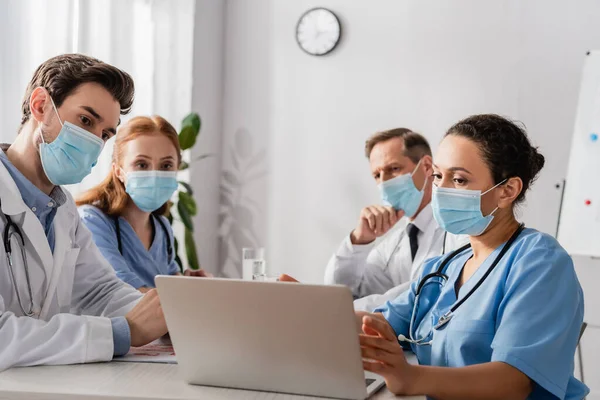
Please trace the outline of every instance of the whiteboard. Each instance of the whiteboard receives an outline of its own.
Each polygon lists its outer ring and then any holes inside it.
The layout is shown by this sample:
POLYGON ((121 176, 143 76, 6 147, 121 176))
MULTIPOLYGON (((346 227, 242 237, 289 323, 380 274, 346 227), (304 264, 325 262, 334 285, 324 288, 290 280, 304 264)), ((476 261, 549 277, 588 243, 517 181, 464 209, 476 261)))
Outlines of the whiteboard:
POLYGON ((579 255, 600 256, 600 105, 600 51, 593 51, 588 53, 585 59, 575 124, 567 173, 566 182, 559 223, 558 240, 571 255, 579 255))

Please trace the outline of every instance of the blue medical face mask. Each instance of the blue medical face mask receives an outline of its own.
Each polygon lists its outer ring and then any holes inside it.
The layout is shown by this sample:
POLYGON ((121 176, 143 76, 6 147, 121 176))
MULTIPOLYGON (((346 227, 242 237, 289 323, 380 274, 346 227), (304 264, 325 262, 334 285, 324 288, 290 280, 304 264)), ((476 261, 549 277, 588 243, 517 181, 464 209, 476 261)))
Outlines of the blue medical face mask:
POLYGON ((481 197, 505 182, 506 179, 483 193, 478 190, 471 190, 451 188, 444 188, 433 186, 432 203, 433 214, 440 227, 446 231, 453 234, 464 234, 472 236, 478 236, 484 233, 494 218, 493 214, 498 210, 498 206, 489 215, 483 216, 481 209, 481 197))
POLYGON ((44 171, 50 182, 55 185, 64 185, 80 183, 85 177, 91 173, 92 167, 96 165, 97 160, 103 148, 104 144, 103 140, 99 138, 95 135, 79 127, 66 121, 63 123, 60 117, 52 99, 51 98, 52 105, 59 121, 62 127, 58 135, 54 141, 50 143, 45 143, 42 135, 42 142, 39 147, 41 163, 44 171))
POLYGON ((177 172, 173 171, 154 171, 141 171, 129 172, 126 176, 126 191, 137 206, 137 207, 146 212, 152 212, 158 209, 168 201, 178 187, 177 172))
POLYGON ((415 169, 412 173, 401 175, 380 183, 378 186, 383 204, 387 206, 390 206, 396 210, 403 210, 406 216, 410 218, 416 214, 424 195, 424 189, 427 182, 426 178, 421 192, 417 189, 414 183, 413 178, 414 173, 419 167, 421 161, 419 161, 415 169))

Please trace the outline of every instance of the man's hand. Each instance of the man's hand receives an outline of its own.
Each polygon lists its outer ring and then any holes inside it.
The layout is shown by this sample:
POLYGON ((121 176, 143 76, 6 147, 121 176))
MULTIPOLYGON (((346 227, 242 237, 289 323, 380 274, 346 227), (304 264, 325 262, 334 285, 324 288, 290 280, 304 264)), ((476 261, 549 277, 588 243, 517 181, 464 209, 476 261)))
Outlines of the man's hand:
POLYGON ((365 207, 361 212, 357 226, 353 231, 350 236, 352 244, 359 245, 369 244, 379 237, 387 233, 404 215, 404 211, 401 210, 397 211, 390 207, 374 205, 373 206, 365 207))
POLYGON ((185 270, 183 275, 185 276, 192 277, 199 277, 212 278, 213 276, 211 273, 207 272, 202 269, 196 270, 186 269, 188 270, 185 270))
POLYGON ((125 317, 129 325, 131 336, 131 347, 137 347, 142 346, 151 342, 159 338, 167 333, 167 328, 162 308, 159 299, 157 289, 150 289, 139 302, 125 317))

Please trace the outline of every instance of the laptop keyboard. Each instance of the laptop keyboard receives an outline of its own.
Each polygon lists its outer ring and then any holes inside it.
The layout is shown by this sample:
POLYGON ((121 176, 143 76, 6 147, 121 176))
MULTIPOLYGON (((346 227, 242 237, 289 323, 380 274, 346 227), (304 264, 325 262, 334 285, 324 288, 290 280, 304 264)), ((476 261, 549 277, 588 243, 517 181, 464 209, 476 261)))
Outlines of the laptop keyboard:
POLYGON ((375 382, 377 380, 370 378, 365 378, 366 385, 367 389, 371 384, 375 382))

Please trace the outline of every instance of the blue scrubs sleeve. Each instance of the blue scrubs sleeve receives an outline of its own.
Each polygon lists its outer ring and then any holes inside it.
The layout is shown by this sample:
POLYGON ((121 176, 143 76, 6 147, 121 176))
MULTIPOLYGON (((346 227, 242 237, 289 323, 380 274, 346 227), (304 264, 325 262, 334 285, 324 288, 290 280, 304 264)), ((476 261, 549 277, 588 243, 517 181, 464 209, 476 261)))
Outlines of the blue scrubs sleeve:
POLYGON ((504 362, 518 369, 529 377, 534 383, 534 390, 530 398, 548 398, 550 394, 560 399, 565 398, 568 385, 574 370, 574 355, 583 319, 584 305, 582 291, 575 273, 572 260, 553 238, 541 234, 535 241, 515 250, 515 260, 506 278, 503 288, 504 294, 498 309, 496 321, 496 332, 492 344, 492 361, 504 362))
POLYGON ((395 300, 386 302, 385 305, 374 310, 374 313, 382 313, 385 318, 394 330, 397 336, 401 334, 407 337, 409 336, 409 326, 412 313, 416 289, 418 281, 414 281, 411 285, 409 290, 404 292, 398 296, 395 300))
POLYGON ((114 269, 118 278, 132 286, 136 289, 145 286, 144 283, 131 268, 119 251, 115 228, 112 221, 103 213, 97 208, 90 206, 83 206, 78 209, 82 221, 91 232, 93 240, 103 256, 114 269))

